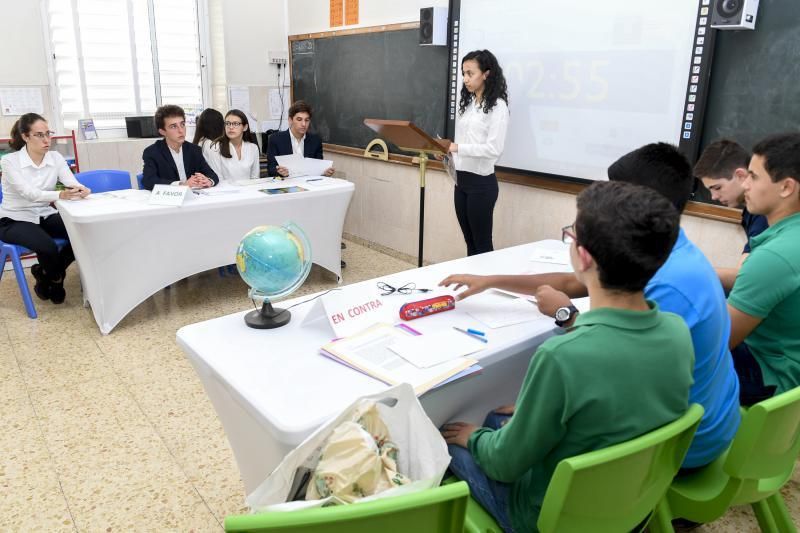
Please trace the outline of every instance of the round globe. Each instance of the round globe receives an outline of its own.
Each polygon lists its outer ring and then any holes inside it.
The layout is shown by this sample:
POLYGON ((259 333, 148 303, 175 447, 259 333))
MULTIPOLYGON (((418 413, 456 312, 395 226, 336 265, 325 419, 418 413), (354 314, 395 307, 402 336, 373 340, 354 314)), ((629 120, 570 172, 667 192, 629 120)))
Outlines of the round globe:
POLYGON ((256 320, 258 325, 251 324, 249 313, 246 322, 253 327, 268 328, 283 325, 289 321, 289 312, 285 310, 273 310, 269 300, 288 296, 304 282, 310 272, 311 264, 311 247, 305 234, 300 227, 290 222, 279 226, 259 226, 247 233, 240 242, 236 256, 236 265, 241 277, 251 288, 249 294, 251 298, 264 299, 263 308, 255 313, 262 317, 256 320), (271 320, 263 321, 264 313, 272 314, 271 320), (276 320, 281 323, 275 324, 276 320))

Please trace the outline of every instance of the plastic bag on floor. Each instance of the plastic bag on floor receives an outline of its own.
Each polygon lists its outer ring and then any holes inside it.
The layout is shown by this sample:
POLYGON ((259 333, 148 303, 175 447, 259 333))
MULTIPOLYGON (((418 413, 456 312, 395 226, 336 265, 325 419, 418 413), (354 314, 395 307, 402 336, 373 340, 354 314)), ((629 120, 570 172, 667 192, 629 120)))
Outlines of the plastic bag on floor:
POLYGON ((355 402, 334 419, 325 424, 287 455, 274 471, 246 499, 253 512, 294 510, 352 501, 365 501, 394 496, 439 486, 450 461, 446 445, 439 432, 425 413, 410 385, 402 384, 377 394, 364 397, 355 402), (391 437, 380 451, 378 465, 364 461, 359 470, 363 475, 361 483, 371 489, 377 489, 375 494, 361 498, 359 493, 364 487, 347 487, 343 479, 325 479, 325 459, 322 468, 318 471, 323 450, 333 435, 348 446, 373 445, 384 437, 391 437), (399 473, 401 477, 392 480, 392 472, 399 473), (319 499, 303 500, 306 494, 319 499), (315 480, 315 473, 321 474, 315 480))

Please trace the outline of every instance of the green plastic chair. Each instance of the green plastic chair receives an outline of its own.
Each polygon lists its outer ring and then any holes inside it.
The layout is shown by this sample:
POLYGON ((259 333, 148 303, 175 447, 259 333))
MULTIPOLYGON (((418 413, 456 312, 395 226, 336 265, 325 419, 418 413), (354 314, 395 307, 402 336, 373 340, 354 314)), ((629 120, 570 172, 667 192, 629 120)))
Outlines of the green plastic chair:
POLYGON ((258 514, 229 516, 225 520, 225 531, 230 532, 271 532, 358 533, 402 533, 411 532, 462 533, 467 502, 469 498, 469 490, 465 481, 454 484, 383 499, 367 502, 286 512, 271 512, 258 514))
MULTIPOLYGON (((548 487, 537 524, 538 530, 544 533, 556 532, 563 533, 577 532, 610 533, 628 532, 645 523, 662 498, 680 467, 704 412, 703 406, 692 404, 687 412, 677 420, 629 441, 562 460, 558 464, 548 487)), ((489 514, 470 497, 467 513, 465 531, 472 533, 503 533, 500 528, 489 514)))
POLYGON ((731 506, 751 504, 762 532, 797 532, 779 490, 790 478, 800 450, 800 386, 784 393, 754 405, 744 413, 740 427, 728 451, 711 464, 694 474, 675 479, 656 513, 650 529, 655 533, 672 532, 671 519, 682 518, 701 523, 711 522, 723 516, 731 506))

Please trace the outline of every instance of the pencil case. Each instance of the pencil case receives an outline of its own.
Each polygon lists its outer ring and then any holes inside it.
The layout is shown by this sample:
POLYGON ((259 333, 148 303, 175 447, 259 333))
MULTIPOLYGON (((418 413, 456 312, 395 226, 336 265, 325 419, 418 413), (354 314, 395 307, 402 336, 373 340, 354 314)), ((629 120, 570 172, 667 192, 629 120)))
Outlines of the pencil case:
POLYGON ((451 296, 445 295, 419 301, 407 303, 400 307, 399 315, 402 320, 411 320, 437 313, 451 310, 455 308, 455 299, 451 296))

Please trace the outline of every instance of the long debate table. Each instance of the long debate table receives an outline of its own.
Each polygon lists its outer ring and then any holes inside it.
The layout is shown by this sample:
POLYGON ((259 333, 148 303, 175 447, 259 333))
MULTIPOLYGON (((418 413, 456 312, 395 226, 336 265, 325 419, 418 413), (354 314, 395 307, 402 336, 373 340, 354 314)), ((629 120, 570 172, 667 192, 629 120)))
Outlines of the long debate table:
POLYGON ((354 189, 352 182, 330 178, 309 182, 301 177, 278 182, 243 186, 227 185, 212 189, 210 195, 190 194, 182 207, 148 205, 148 192, 131 190, 92 195, 84 201, 58 201, 57 206, 66 227, 79 267, 85 302, 89 303, 100 331, 106 335, 135 307, 159 290, 190 275, 233 263, 238 244, 245 233, 257 225, 295 222, 304 230, 311 243, 313 262, 341 277, 341 237, 345 217, 354 189), (308 191, 283 194, 265 194, 258 189, 285 187, 299 184, 308 191))
MULTIPOLYGON (((319 348, 333 338, 333 332, 325 319, 302 323, 314 303, 306 296, 279 303, 281 307, 306 302, 292 308, 292 321, 282 328, 271 330, 254 330, 245 325, 242 312, 183 327, 177 333, 177 341, 197 372, 225 430, 238 464, 247 494, 255 489, 287 454, 324 422, 361 396, 386 389, 387 385, 320 355, 319 348)), ((421 396, 421 403, 436 425, 456 419, 479 423, 490 409, 515 401, 532 355, 538 346, 554 332, 554 319, 543 317, 537 320, 495 329, 485 329, 489 342, 486 348, 476 354, 483 371, 432 390, 421 396)), ((412 281, 419 288, 433 288, 446 276, 453 273, 508 274, 571 270, 567 265, 533 262, 530 257, 534 248, 564 249, 561 241, 542 241, 434 265, 362 282, 357 286, 384 281, 396 287, 412 281)), ((482 295, 478 295, 457 303, 455 310, 415 320, 408 323, 423 334, 458 325, 462 327, 480 327, 480 323, 466 312, 481 306, 482 295)), ((385 304, 398 310, 403 303, 449 292, 444 291, 404 297, 396 294, 382 297, 385 304)))

